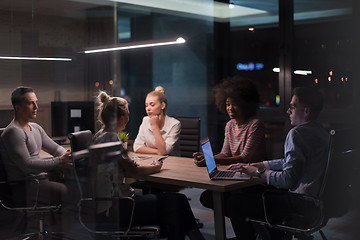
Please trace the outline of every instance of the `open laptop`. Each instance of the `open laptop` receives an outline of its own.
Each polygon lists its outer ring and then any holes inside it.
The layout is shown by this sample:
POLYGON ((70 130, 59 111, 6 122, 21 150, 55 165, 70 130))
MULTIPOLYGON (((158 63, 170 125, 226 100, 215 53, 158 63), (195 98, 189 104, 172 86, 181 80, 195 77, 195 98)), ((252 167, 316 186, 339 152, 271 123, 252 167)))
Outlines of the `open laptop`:
POLYGON ((206 138, 200 141, 206 164, 207 169, 211 180, 248 180, 251 178, 247 174, 238 172, 237 171, 227 170, 222 171, 217 169, 216 163, 214 157, 209 138, 206 138))

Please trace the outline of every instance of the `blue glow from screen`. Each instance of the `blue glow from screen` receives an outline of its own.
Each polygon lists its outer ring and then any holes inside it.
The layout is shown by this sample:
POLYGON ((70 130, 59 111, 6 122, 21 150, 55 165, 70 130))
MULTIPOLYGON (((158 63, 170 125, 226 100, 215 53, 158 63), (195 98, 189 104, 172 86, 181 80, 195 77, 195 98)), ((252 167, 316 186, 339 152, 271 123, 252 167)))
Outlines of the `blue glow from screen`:
POLYGON ((210 173, 214 170, 216 169, 216 165, 213 154, 212 149, 210 143, 210 141, 209 141, 202 145, 202 148, 208 171, 210 173))

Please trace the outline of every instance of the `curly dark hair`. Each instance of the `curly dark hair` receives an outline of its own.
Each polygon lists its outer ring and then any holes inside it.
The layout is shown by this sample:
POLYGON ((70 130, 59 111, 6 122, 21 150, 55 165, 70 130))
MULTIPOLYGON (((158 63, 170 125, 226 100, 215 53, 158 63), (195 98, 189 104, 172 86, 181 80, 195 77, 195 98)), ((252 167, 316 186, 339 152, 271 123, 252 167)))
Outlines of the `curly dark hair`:
POLYGON ((245 118, 247 119, 255 115, 259 109, 260 97, 258 90, 255 84, 251 80, 237 76, 225 78, 219 84, 214 87, 215 99, 215 103, 218 109, 223 113, 227 113, 226 108, 226 98, 232 98, 235 102, 235 103, 239 105, 245 118))

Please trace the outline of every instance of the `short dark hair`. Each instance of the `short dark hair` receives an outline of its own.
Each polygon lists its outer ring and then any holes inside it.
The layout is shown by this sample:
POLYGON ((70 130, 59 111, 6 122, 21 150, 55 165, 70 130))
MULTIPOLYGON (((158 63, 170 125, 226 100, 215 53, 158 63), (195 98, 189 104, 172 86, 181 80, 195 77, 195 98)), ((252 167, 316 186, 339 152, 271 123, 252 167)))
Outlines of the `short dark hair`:
POLYGON ((15 108, 15 105, 19 105, 23 99, 23 95, 30 92, 34 92, 33 88, 29 87, 19 86, 21 87, 18 87, 12 92, 11 97, 11 101, 14 108, 15 108))
POLYGON ((220 84, 216 85, 214 89, 215 95, 215 103, 219 111, 226 113, 226 98, 232 98, 241 108, 245 118, 247 119, 251 117, 256 114, 259 108, 260 96, 257 88, 254 82, 249 79, 244 78, 239 76, 235 76, 233 77, 229 77, 222 80, 220 84))
POLYGON ((311 116, 312 119, 316 119, 323 108, 324 103, 323 96, 319 90, 317 88, 313 87, 298 87, 293 90, 293 95, 297 96, 298 100, 299 98, 299 103, 303 105, 302 106, 310 108, 310 112, 311 116))

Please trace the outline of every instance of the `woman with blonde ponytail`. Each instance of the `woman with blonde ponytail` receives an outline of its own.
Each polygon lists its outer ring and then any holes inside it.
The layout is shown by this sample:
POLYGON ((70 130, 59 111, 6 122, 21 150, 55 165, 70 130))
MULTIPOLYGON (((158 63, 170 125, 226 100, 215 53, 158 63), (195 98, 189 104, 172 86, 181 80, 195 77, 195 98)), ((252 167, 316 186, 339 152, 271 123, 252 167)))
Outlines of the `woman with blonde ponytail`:
POLYGON ((164 88, 158 85, 155 90, 147 94, 145 105, 146 112, 148 116, 144 117, 133 147, 135 152, 142 153, 146 153, 162 155, 179 155, 179 136, 181 129, 181 123, 176 119, 166 115, 167 101, 165 94, 164 88))
MULTIPOLYGON (((137 177, 142 175, 146 175, 160 171, 163 163, 155 160, 152 165, 142 166, 130 159, 126 151, 121 149, 122 154, 117 163, 112 166, 105 167, 98 174, 97 178, 101 185, 99 196, 104 197, 132 197, 135 201, 135 208, 132 225, 159 225, 162 231, 167 236, 169 240, 184 240, 186 235, 192 240, 204 240, 198 228, 193 214, 191 208, 185 195, 178 193, 166 193, 139 195, 135 195, 134 191, 125 181, 125 177, 137 177)), ((129 115, 128 104, 126 100, 120 97, 110 97, 106 92, 100 91, 97 97, 98 110, 99 112, 98 119, 103 126, 95 135, 93 141, 94 144, 117 141, 121 141, 116 133, 124 129, 129 119, 129 115)), ((127 224, 127 219, 124 212, 120 212, 115 203, 103 201, 97 205, 97 213, 96 220, 108 223, 117 223, 121 226, 127 224), (121 220, 125 220, 125 224, 121 220)))

